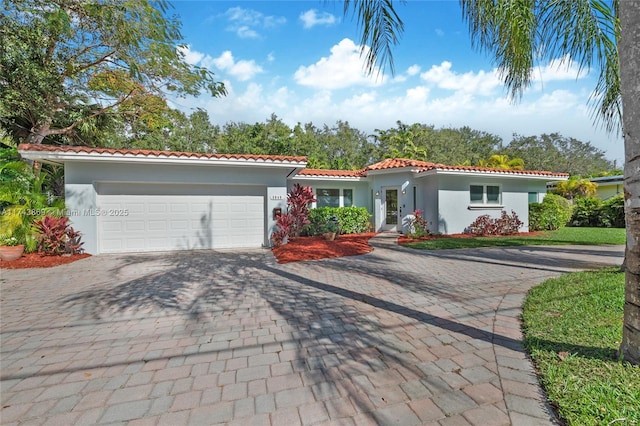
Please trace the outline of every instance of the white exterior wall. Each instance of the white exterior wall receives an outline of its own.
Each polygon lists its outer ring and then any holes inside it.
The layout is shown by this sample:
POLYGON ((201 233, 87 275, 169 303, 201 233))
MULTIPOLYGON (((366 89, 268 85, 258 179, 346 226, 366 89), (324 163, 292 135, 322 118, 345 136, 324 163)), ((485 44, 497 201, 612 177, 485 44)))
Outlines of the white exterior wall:
POLYGON ((418 200, 418 208, 423 211, 423 216, 429 225, 429 231, 434 234, 441 233, 446 233, 446 226, 443 224, 445 231, 442 231, 440 226, 442 219, 439 214, 438 185, 438 175, 432 175, 423 178, 417 179, 418 187, 418 192, 417 196, 418 200))
POLYGON ((445 234, 461 233, 479 216, 488 214, 492 217, 499 217, 503 209, 509 214, 513 210, 524 224, 520 230, 522 232, 528 232, 528 192, 542 192, 545 187, 544 181, 538 184, 531 180, 519 178, 479 176, 475 177, 443 175, 439 177, 439 188, 438 192, 439 204, 439 214, 440 220, 438 232, 445 234), (501 207, 486 207, 470 204, 470 185, 500 185, 501 199, 501 207))
POLYGON ((98 253, 98 241, 97 216, 91 213, 100 208, 97 204, 97 183, 102 182, 196 184, 241 185, 263 186, 266 200, 265 207, 265 229, 264 244, 269 246, 270 234, 275 224, 271 210, 276 207, 286 207, 286 176, 294 169, 283 167, 262 167, 251 164, 235 167, 211 165, 186 165, 125 163, 105 162, 70 162, 65 162, 65 200, 72 226, 82 233, 83 247, 87 253, 94 254, 98 253))

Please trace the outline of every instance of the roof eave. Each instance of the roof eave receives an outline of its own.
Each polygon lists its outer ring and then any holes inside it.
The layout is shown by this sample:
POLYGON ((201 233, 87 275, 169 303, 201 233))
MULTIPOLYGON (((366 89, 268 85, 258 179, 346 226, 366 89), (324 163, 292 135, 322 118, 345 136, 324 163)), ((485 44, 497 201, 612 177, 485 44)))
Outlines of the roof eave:
POLYGON ((344 176, 315 175, 297 175, 289 177, 290 179, 303 180, 308 181, 312 181, 316 180, 317 181, 321 180, 326 181, 326 180, 337 181, 349 181, 356 182, 360 181, 367 180, 366 177, 344 176))
POLYGON ((24 158, 37 161, 47 162, 55 164, 63 164, 66 162, 107 162, 130 163, 169 164, 207 165, 234 166, 251 166, 282 167, 289 168, 294 167, 302 169, 306 166, 307 162, 269 159, 244 159, 180 156, 169 157, 128 154, 103 154, 76 152, 62 152, 19 150, 20 155, 24 158))
POLYGON ((535 173, 523 173, 505 172, 497 170, 485 171, 459 170, 453 170, 438 168, 415 173, 417 178, 428 176, 437 175, 466 176, 473 176, 495 178, 509 178, 534 180, 555 181, 563 181, 568 179, 568 176, 551 175, 535 173))

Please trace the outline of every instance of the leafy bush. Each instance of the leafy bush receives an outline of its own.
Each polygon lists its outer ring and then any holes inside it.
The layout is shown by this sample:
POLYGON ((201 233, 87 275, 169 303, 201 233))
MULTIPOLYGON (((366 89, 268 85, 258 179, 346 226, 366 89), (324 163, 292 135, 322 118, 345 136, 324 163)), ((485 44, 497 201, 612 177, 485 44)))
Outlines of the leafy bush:
POLYGON ((558 195, 549 193, 545 195, 542 203, 533 203, 529 204, 529 229, 532 231, 551 230, 555 230, 566 225, 572 217, 572 205, 568 200, 558 195))
POLYGON ((428 229, 428 223, 424 217, 422 210, 418 210, 420 209, 414 211, 412 216, 409 220, 408 224, 409 228, 409 238, 419 238, 426 235, 429 235, 430 233, 428 229))
POLYGON ((624 198, 623 194, 619 194, 605 201, 602 205, 600 211, 601 226, 609 227, 624 228, 625 226, 624 198))
POLYGON ((309 214, 309 204, 315 201, 315 196, 312 191, 311 187, 305 187, 299 184, 295 184, 293 188, 289 193, 287 197, 287 206, 288 212, 279 216, 276 221, 277 229, 272 235, 272 241, 275 246, 279 246, 286 243, 289 238, 296 238, 300 235, 305 226, 309 224, 308 216, 309 214))
POLYGON ((289 193, 287 199, 288 214, 291 216, 292 220, 290 228, 290 237, 297 237, 301 234, 303 227, 309 223, 308 219, 309 211, 309 205, 316 200, 313 191, 310 187, 305 187, 299 184, 295 184, 293 188, 289 193))
POLYGON ((519 219, 516 213, 512 210, 510 215, 505 212, 507 211, 502 211, 500 218, 494 218, 489 215, 480 215, 469 227, 465 229, 465 233, 476 235, 509 235, 518 234, 520 227, 524 224, 519 219))
POLYGON ((67 253, 74 254, 80 253, 83 251, 81 247, 84 243, 80 242, 80 233, 72 228, 69 224, 69 219, 66 217, 55 217, 50 215, 46 215, 41 219, 37 221, 33 224, 39 235, 38 240, 38 251, 48 255, 59 255, 67 253))
POLYGON ((289 213, 285 213, 278 216, 276 221, 276 225, 278 229, 274 231, 271 238, 274 246, 278 247, 286 243, 289 236, 291 232, 291 228, 294 223, 294 219, 289 213))
POLYGON ((602 201, 595 197, 591 196, 587 197, 578 197, 574 199, 573 213, 571 220, 571 225, 581 227, 594 227, 601 226, 600 216, 600 212, 602 205, 602 201))
POLYGON ((309 223, 305 228, 303 232, 307 235, 321 235, 326 224, 333 215, 338 218, 338 226, 342 234, 349 234, 366 232, 369 227, 370 214, 365 207, 352 207, 323 207, 311 209, 308 217, 309 223))

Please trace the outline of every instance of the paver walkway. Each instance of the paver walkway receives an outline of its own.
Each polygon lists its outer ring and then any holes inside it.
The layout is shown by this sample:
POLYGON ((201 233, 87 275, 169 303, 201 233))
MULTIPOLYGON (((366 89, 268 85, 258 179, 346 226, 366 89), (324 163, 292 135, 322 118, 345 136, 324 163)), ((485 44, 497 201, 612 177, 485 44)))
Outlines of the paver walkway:
POLYGON ((68 424, 195 425, 226 424, 287 425, 305 424, 548 425, 554 422, 522 346, 518 316, 525 291, 540 281, 567 271, 622 263, 623 247, 533 247, 438 251, 413 251, 396 246, 392 234, 373 238, 374 252, 356 257, 278 265, 268 250, 237 252, 191 252, 96 256, 52 269, 1 271, 1 424, 68 424))

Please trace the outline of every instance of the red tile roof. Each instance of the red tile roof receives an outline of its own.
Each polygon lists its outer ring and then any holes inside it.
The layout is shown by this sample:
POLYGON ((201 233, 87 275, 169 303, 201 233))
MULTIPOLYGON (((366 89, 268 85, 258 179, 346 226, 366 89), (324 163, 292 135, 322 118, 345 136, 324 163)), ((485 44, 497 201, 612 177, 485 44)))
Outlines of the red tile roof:
POLYGON ((569 173, 567 173, 533 170, 524 170, 502 169, 490 168, 475 166, 453 166, 441 164, 434 164, 430 167, 425 168, 419 172, 423 172, 433 170, 462 171, 478 172, 502 174, 527 175, 537 175, 559 177, 568 177, 569 173))
POLYGON ((263 155, 249 154, 222 154, 200 153, 170 151, 150 150, 128 149, 97 148, 82 146, 62 146, 46 145, 22 144, 17 148, 21 151, 40 152, 49 152, 99 154, 129 156, 159 157, 170 158, 206 158, 217 159, 240 160, 274 161, 283 162, 306 162, 308 158, 301 156, 263 155))
POLYGON ((363 177, 367 175, 364 172, 364 170, 341 170, 319 169, 302 169, 298 174, 298 176, 303 176, 326 177, 363 177))
MULTIPOLYGON (((263 155, 249 154, 220 154, 183 152, 152 150, 126 149, 97 148, 82 146, 65 146, 22 144, 17 148, 21 151, 38 152, 78 153, 135 157, 164 158, 196 158, 230 160, 244 160, 306 163, 307 158, 302 156, 263 155)), ((454 166, 401 158, 390 158, 368 166, 362 169, 353 171, 321 169, 304 169, 298 173, 302 176, 331 177, 366 177, 369 171, 387 170, 402 168, 413 168, 417 173, 421 173, 434 170, 439 171, 460 171, 515 175, 533 175, 555 177, 568 177, 568 173, 528 170, 511 170, 495 169, 473 166, 454 166)))
POLYGON ((434 165, 434 163, 427 162, 416 160, 400 158, 389 158, 377 163, 368 166, 363 169, 367 171, 372 170, 380 170, 411 167, 416 168, 423 168, 430 167, 434 165))
POLYGON ((532 175, 556 177, 568 177, 568 173, 551 172, 547 171, 525 170, 512 170, 498 169, 475 166, 454 166, 401 158, 390 158, 366 167, 363 171, 368 171, 385 170, 399 168, 410 168, 414 169, 419 173, 435 170, 446 171, 461 171, 518 175, 532 175))

